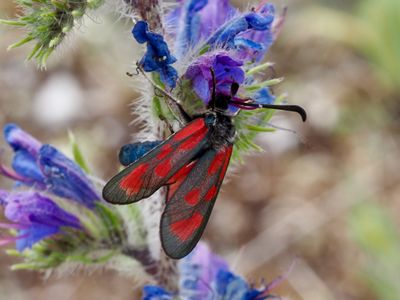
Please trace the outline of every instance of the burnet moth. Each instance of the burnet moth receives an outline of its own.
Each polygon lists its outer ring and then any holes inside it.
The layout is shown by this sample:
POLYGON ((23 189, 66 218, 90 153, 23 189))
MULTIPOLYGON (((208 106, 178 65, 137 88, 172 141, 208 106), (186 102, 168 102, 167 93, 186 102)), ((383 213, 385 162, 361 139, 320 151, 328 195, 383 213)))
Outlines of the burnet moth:
POLYGON ((188 120, 185 126, 162 142, 148 142, 125 145, 121 150, 119 158, 123 165, 130 164, 106 184, 103 190, 103 196, 106 201, 113 204, 130 204, 141 200, 150 196, 162 187, 167 187, 167 193, 165 207, 160 223, 160 234, 162 246, 167 255, 175 259, 182 258, 191 252, 198 242, 206 226, 229 164, 236 132, 233 122, 232 113, 229 109, 229 104, 244 109, 267 108, 297 112, 305 122, 307 113, 300 106, 288 105, 258 104, 249 99, 241 100, 234 97, 239 87, 237 83, 233 83, 231 89, 231 95, 217 94, 215 81, 214 70, 209 70, 213 73, 214 82, 212 90, 212 96, 205 113, 188 120))

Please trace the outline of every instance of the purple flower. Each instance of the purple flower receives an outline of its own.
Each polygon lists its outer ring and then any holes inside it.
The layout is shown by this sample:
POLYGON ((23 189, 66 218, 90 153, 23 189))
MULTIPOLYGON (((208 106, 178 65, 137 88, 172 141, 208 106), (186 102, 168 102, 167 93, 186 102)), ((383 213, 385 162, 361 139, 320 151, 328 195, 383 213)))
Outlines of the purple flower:
POLYGON ((4 132, 5 138, 15 152, 12 164, 13 171, 0 164, 0 173, 18 182, 32 187, 38 190, 47 190, 58 196, 73 200, 90 208, 94 207, 95 203, 100 197, 86 175, 77 164, 50 145, 43 145, 34 138, 14 124, 9 124, 4 127, 4 132))
POLYGON ((206 39, 215 31, 236 13, 236 9, 232 6, 230 4, 229 0, 188 0, 186 1, 181 1, 181 6, 169 14, 167 18, 168 27, 176 29, 177 34, 172 31, 172 38, 176 40, 175 47, 178 57, 182 57, 187 52, 189 48, 193 48, 198 42, 206 39))
POLYGON ((207 300, 218 299, 241 300, 261 300, 274 297, 268 293, 272 286, 268 286, 257 289, 248 284, 243 278, 235 274, 230 271, 227 263, 220 257, 212 253, 205 244, 199 243, 192 253, 185 257, 179 262, 180 284, 179 295, 173 295, 161 287, 155 286, 145 286, 142 300, 170 300, 178 298, 188 300, 207 300))
POLYGON ((97 202, 100 198, 92 184, 78 165, 56 149, 50 145, 43 145, 40 150, 39 161, 38 163, 42 172, 46 179, 45 181, 47 186, 51 192, 58 196, 73 200, 90 208, 94 207, 96 200, 97 202))
POLYGON ((264 39, 264 35, 268 35, 274 18, 273 12, 274 12, 272 5, 268 5, 268 11, 265 7, 259 12, 252 12, 244 14, 243 15, 232 19, 220 28, 207 40, 207 44, 213 47, 222 47, 226 49, 249 48, 257 50, 262 49, 263 45, 259 43, 264 39), (254 32, 263 32, 265 33, 257 37, 257 39, 253 40, 254 36, 254 32))
POLYGON ((242 62, 233 58, 227 51, 219 51, 215 53, 205 54, 200 57, 190 65, 184 77, 192 82, 193 89, 196 93, 205 103, 209 102, 213 85, 212 74, 210 68, 214 70, 216 78, 216 89, 217 93, 229 95, 231 86, 235 82, 239 84, 243 83, 245 78, 245 74, 242 68, 242 62))
POLYGON ((198 43, 206 40, 205 44, 215 48, 222 48, 228 50, 232 49, 237 50, 237 57, 253 62, 261 60, 274 39, 272 27, 274 19, 275 7, 271 4, 262 4, 257 8, 247 13, 240 15, 238 11, 231 5, 229 0, 203 0, 199 1, 193 0, 181 0, 181 6, 170 13, 167 18, 168 27, 175 29, 171 34, 171 39, 175 40, 175 46, 176 52, 179 58, 183 57, 190 48, 194 48, 198 43))
MULTIPOLYGON (((68 227, 80 230, 82 228, 78 219, 73 215, 60 208, 57 204, 50 199, 36 192, 13 192, 9 193, 4 191, 0 191, 0 202, 5 208, 5 217, 12 222, 11 224, 3 224, 4 227, 14 228, 18 230, 18 234, 16 238, 16 247, 18 251, 22 251, 26 248, 29 248, 36 243, 50 236, 61 232, 63 227, 68 227)), ((11 242, 13 239, 9 239, 11 242)))
POLYGON ((181 16, 182 20, 178 29, 177 44, 178 46, 176 50, 178 57, 182 57, 188 49, 197 43, 200 37, 201 20, 198 12, 204 8, 207 4, 208 0, 191 0, 185 2, 183 9, 181 9, 181 16))
POLYGON ((207 5, 200 11, 201 21, 202 26, 201 27, 201 36, 203 39, 207 38, 221 26, 230 19, 237 13, 237 9, 236 9, 231 5, 229 0, 209 0, 207 5))
POLYGON ((146 72, 155 72, 159 73, 161 81, 171 88, 175 88, 178 75, 177 71, 170 65, 176 62, 176 58, 170 54, 167 43, 164 40, 162 36, 149 30, 147 21, 138 21, 132 30, 132 34, 137 41, 142 44, 147 42, 147 50, 143 58, 141 59, 140 64, 146 72))
POLYGON ((181 284, 183 290, 196 290, 196 294, 199 296, 203 295, 204 296, 210 294, 210 288, 209 284, 213 282, 217 275, 221 271, 228 271, 230 266, 220 257, 212 253, 205 243, 199 243, 193 252, 181 262, 180 266, 181 284))
POLYGON ((239 57, 245 60, 254 61, 258 61, 262 60, 265 54, 269 48, 272 44, 275 38, 274 33, 274 23, 271 22, 274 20, 275 9, 272 4, 265 4, 259 9, 257 13, 262 16, 267 20, 271 21, 265 30, 261 30, 253 29, 245 31, 237 36, 234 41, 239 57))
MULTIPOLYGON (((44 188, 44 177, 40 170, 39 166, 37 164, 37 160, 42 144, 33 137, 22 130, 16 124, 8 124, 3 128, 5 139, 10 146, 11 146, 15 153, 12 163, 12 167, 16 173, 8 174, 4 174, 17 180, 30 185, 35 184, 39 187, 44 188)), ((1 171, 6 169, 3 165, 0 172, 1 173, 6 173, 1 171)))

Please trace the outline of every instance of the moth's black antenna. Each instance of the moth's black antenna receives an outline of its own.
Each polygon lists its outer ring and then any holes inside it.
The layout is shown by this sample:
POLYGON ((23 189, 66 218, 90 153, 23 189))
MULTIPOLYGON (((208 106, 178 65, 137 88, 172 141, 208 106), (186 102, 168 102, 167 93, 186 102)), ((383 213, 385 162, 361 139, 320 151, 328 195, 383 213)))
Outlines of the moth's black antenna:
POLYGON ((285 105, 265 104, 260 104, 248 102, 243 102, 231 100, 230 103, 233 104, 237 105, 240 107, 245 107, 262 108, 266 108, 279 110, 290 111, 298 113, 301 117, 303 121, 304 122, 305 122, 307 118, 307 114, 305 110, 300 106, 296 105, 285 105))
POLYGON ((212 77, 212 95, 211 99, 212 103, 212 109, 215 110, 216 94, 216 79, 214 70, 211 66, 210 68, 210 70, 212 77))
POLYGON ((127 76, 131 77, 136 76, 140 74, 140 72, 138 68, 136 68, 135 71, 135 73, 127 72, 126 73, 127 76))

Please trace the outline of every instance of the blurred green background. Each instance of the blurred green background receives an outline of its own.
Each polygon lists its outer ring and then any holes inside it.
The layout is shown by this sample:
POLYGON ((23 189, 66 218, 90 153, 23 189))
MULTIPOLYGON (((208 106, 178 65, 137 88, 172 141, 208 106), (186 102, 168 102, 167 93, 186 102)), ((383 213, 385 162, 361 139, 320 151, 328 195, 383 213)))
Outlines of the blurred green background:
MULTIPOLYGON (((304 106, 310 119, 304 124, 286 114, 277 114, 271 124, 280 127, 295 130, 296 134, 286 130, 259 135, 259 142, 266 151, 246 158, 246 163, 229 174, 204 237, 216 251, 228 259, 235 270, 254 283, 261 278, 270 280, 283 273, 295 258, 297 262, 288 279, 274 291, 285 299, 323 300, 340 299, 351 300, 400 299, 400 200, 400 0, 292 0, 276 1, 277 8, 289 7, 287 21, 277 42, 271 50, 267 60, 274 61, 277 75, 286 77, 284 83, 275 89, 277 93, 287 91, 291 102, 304 106)), ((10 122, 17 123, 43 141, 54 144, 69 153, 67 129, 73 131, 87 156, 94 173, 101 178, 107 179, 118 169, 116 154, 121 145, 130 141, 139 128, 132 124, 131 104, 137 95, 131 79, 124 74, 132 70, 134 60, 139 58, 139 50, 130 36, 130 24, 113 12, 113 4, 108 4, 99 11, 87 17, 83 23, 51 59, 47 71, 39 71, 32 62, 25 63, 24 58, 29 51, 26 47, 7 52, 7 46, 23 37, 21 30, 0 26, 0 125, 10 122)), ((68 274, 61 277, 56 273, 45 280, 41 274, 25 271, 9 272, 9 267, 15 260, 1 252, 0 257, 0 299, 135 299, 133 282, 115 273, 98 270, 64 270, 68 274)), ((0 18, 13 17, 18 11, 11 0, 2 0, 0 4, 0 18)), ((0 188, 10 188, 12 183, 0 177, 0 188)), ((247 1, 234 1, 237 6, 247 7, 247 1)), ((11 154, 8 148, 2 159, 8 161, 11 154)), ((4 142, 0 140, 0 148, 7 148, 4 142)))

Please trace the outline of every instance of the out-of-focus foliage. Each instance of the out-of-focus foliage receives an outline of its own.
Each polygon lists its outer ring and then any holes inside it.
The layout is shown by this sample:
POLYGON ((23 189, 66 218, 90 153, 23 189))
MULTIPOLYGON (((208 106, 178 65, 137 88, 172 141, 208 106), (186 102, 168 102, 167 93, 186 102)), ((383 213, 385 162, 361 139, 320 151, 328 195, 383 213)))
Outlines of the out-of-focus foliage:
POLYGON ((400 234, 389 213, 379 205, 367 202, 356 206, 350 216, 350 226, 355 239, 365 254, 364 266, 362 269, 361 277, 367 281, 369 287, 374 290, 379 299, 384 300, 396 300, 400 298, 400 288, 399 284, 400 272, 400 234))
POLYGON ((394 89, 398 88, 400 84, 400 78, 399 74, 400 66, 400 36, 399 32, 400 24, 400 1, 396 0, 364 0, 356 2, 354 10, 347 12, 324 6, 315 6, 310 9, 305 11, 305 15, 300 15, 299 18, 308 23, 308 30, 322 36, 336 39, 356 49, 365 56, 376 68, 379 75, 385 84, 394 89))

